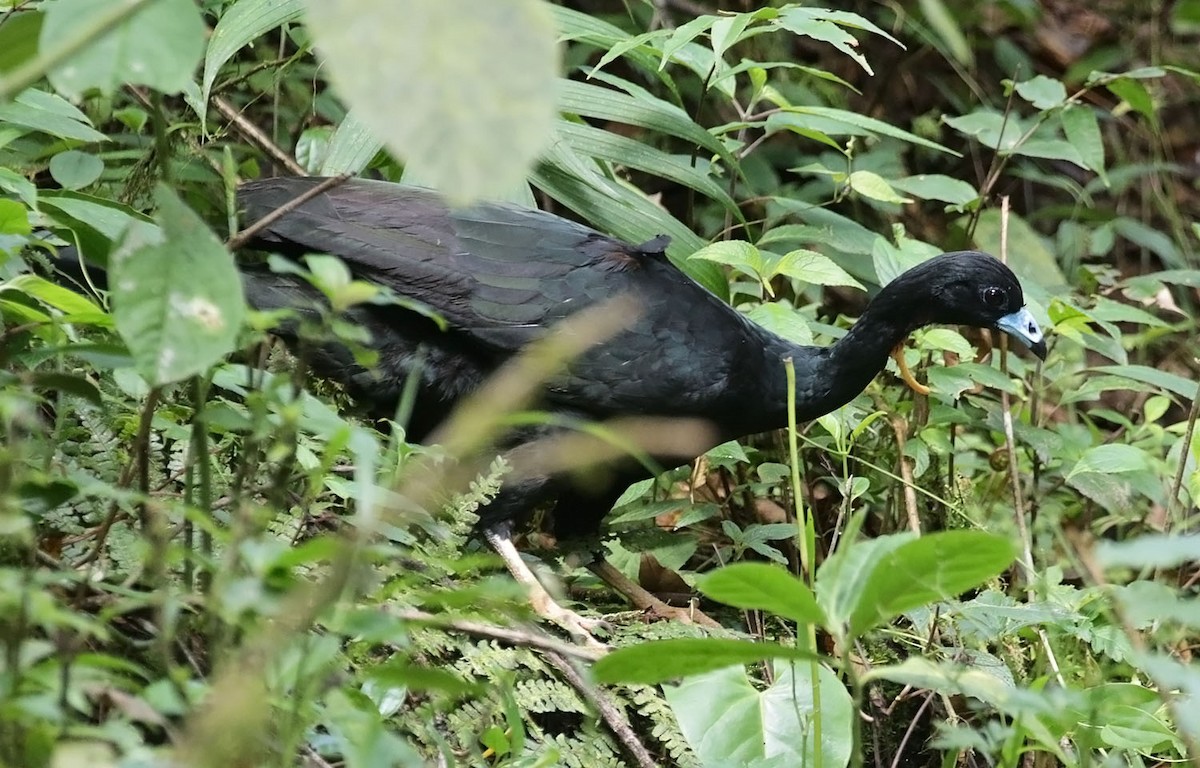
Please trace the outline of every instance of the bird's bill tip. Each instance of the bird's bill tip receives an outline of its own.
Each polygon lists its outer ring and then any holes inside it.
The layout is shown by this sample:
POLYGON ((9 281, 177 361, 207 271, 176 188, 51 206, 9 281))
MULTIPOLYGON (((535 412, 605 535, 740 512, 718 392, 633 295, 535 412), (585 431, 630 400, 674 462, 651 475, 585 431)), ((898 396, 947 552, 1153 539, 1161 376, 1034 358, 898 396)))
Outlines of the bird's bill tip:
POLYGON ((1047 352, 1047 346, 1042 332, 1038 324, 1028 309, 1023 307, 1019 310, 1002 317, 996 322, 996 328, 1003 331, 1026 346, 1041 360, 1045 360, 1047 352))

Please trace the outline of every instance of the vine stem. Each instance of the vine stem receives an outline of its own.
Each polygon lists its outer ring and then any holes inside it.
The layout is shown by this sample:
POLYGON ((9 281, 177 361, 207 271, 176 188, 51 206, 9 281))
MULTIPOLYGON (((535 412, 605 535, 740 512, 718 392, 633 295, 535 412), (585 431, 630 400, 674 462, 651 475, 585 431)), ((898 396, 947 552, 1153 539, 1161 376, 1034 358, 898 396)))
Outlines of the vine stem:
POLYGON ((1198 383, 1197 391, 1193 398, 1189 413, 1187 424, 1182 440, 1179 462, 1168 499, 1168 513, 1166 517, 1166 522, 1169 527, 1173 517, 1173 512, 1178 508, 1180 501, 1180 494, 1184 478, 1187 461, 1191 452, 1190 448, 1198 416, 1200 416, 1200 383, 1198 383))
POLYGON ((119 25, 126 22, 155 0, 113 0, 106 8, 66 41, 16 68, 9 76, 0 80, 0 101, 4 101, 35 83, 51 71, 77 54, 119 25))
MULTIPOLYGON (((812 519, 804 507, 799 466, 797 417, 795 393, 796 378, 793 358, 789 357, 784 360, 787 383, 787 402, 789 457, 794 511, 801 540, 800 552, 803 577, 812 590, 815 586, 815 529, 812 519)), ((813 719, 813 768, 823 768, 822 712, 819 663, 814 659, 809 662, 813 719)), ((816 626, 810 623, 807 627, 807 639, 810 652, 817 653, 816 626)), ((854 734, 855 746, 851 753, 862 752, 857 747, 861 743, 859 719, 855 718, 854 734)))
MULTIPOLYGON (((1035 567, 1032 551, 1032 538, 1027 522, 1023 495, 1021 487, 1010 399, 1007 392, 1001 390, 1002 415, 1008 462, 1008 472, 1012 490, 1015 520, 1021 541, 1026 594, 1028 600, 1033 601, 1036 597, 1033 585, 1035 567)), ((1046 631, 1039 627, 1037 633, 1051 669, 1060 685, 1066 688, 1066 682, 1046 631)), ((1008 195, 1001 198, 1001 228, 1000 257, 1002 262, 1007 263, 1008 229, 1010 202, 1008 195)), ((1007 375, 1007 362, 1008 340, 1006 335, 1000 334, 1000 359, 1002 372, 1007 375)))

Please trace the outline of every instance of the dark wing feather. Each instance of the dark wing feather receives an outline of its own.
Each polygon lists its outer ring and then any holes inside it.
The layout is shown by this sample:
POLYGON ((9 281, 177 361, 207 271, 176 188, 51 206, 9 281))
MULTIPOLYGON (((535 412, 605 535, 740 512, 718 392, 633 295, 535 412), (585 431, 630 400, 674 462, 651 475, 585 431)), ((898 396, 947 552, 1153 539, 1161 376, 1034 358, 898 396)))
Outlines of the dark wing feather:
MULTIPOLYGON (((436 193, 418 188, 354 179, 321 194, 270 224, 254 245, 290 253, 321 252, 341 257, 359 278, 374 281, 425 304, 446 318, 455 330, 499 351, 512 352, 530 342, 566 315, 632 287, 620 274, 633 266, 632 261, 607 264, 609 254, 634 250, 626 245, 568 220, 510 205, 487 203, 452 211, 436 193)), ((249 224, 256 221, 320 183, 319 179, 283 178, 249 183, 240 188, 239 196, 249 224)))
MULTIPOLYGON (((571 314, 621 294, 633 294, 640 312, 629 328, 574 360, 568 371, 547 384, 547 401, 556 407, 598 415, 641 413, 719 418, 746 405, 725 402, 740 362, 740 352, 761 345, 760 331, 737 312, 685 276, 662 255, 666 242, 658 238, 641 246, 629 245, 567 220, 545 213, 502 204, 485 204, 450 210, 435 192, 397 185, 356 179, 329 190, 269 225, 259 239, 261 247, 295 253, 322 251, 341 257, 359 278, 376 281, 439 312, 452 327, 446 335, 418 325, 403 311, 370 309, 355 317, 372 332, 390 391, 397 390, 404 352, 420 344, 432 347, 446 362, 432 367, 427 385, 447 401, 471 389, 491 368, 571 314), (471 370, 447 392, 450 363, 471 370)), ((321 182, 317 179, 290 178, 248 183, 239 192, 249 221, 256 221, 321 182)))

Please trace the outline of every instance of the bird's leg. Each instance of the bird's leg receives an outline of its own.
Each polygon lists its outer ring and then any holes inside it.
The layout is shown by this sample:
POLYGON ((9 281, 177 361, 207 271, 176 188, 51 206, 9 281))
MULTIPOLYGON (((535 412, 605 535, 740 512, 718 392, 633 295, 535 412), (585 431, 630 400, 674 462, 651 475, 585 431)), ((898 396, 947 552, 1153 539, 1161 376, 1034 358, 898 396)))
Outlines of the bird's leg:
POLYGON ((485 528, 484 534, 487 542, 500 557, 513 577, 528 589, 530 604, 536 613, 567 631, 578 641, 591 648, 607 650, 607 646, 595 639, 591 632, 606 626, 603 620, 585 618, 559 605, 548 592, 522 558, 512 541, 511 529, 507 522, 485 528))
POLYGON ((721 625, 698 609, 675 607, 663 602, 641 586, 628 578, 619 570, 598 554, 593 561, 585 567, 612 588, 627 598, 638 609, 662 618, 673 619, 684 623, 716 628, 721 625))
POLYGON ((904 355, 904 342, 902 341, 892 349, 891 356, 896 363, 901 377, 908 386, 915 392, 922 395, 929 395, 932 390, 927 386, 917 381, 913 375, 906 362, 904 355))

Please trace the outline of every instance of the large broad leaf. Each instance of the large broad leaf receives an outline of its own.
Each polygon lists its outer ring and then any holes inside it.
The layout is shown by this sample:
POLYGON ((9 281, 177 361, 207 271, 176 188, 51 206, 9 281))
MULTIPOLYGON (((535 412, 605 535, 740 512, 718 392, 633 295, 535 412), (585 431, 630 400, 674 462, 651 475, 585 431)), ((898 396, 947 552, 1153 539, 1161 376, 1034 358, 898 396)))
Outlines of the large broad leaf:
POLYGON ((139 372, 151 385, 167 384, 204 371, 234 349, 245 311, 241 280, 232 256, 195 213, 164 185, 156 191, 160 232, 143 228, 133 229, 110 259, 112 311, 117 328, 135 360, 139 372))
POLYGON ((63 138, 87 142, 107 141, 107 137, 93 128, 85 114, 57 95, 31 88, 23 92, 10 103, 0 104, 0 123, 6 123, 63 138))
POLYGON ((664 687, 664 694, 673 711, 686 738, 704 766, 741 766, 789 768, 793 766, 814 765, 814 717, 821 718, 821 765, 833 768, 847 765, 853 749, 852 720, 855 714, 852 700, 837 676, 822 665, 792 662, 775 664, 776 677, 772 685, 764 691, 756 690, 741 667, 728 668, 689 678, 678 685, 664 687), (820 683, 820 713, 814 712, 812 673, 815 668, 820 683))
POLYGON ((1011 564, 1015 556, 1014 546, 1007 538, 979 531, 955 530, 935 533, 917 539, 910 534, 899 534, 856 543, 836 553, 819 569, 817 586, 818 601, 828 617, 830 628, 853 638, 901 613, 943 599, 954 597, 998 574, 1011 564))
POLYGON ((452 201, 464 203, 476 198, 505 194, 520 184, 551 136, 556 113, 554 101, 558 64, 554 22, 543 0, 440 0, 434 3, 411 0, 307 0, 307 21, 313 38, 325 58, 330 79, 358 118, 421 179, 443 191, 452 201))
MULTIPOLYGON (((303 0, 238 0, 223 13, 209 40, 205 57, 201 96, 201 106, 206 107, 216 78, 222 66, 232 58, 240 49, 265 33, 286 23, 298 19, 303 10, 303 0)), ((205 116, 203 110, 200 115, 202 121, 205 116)))
POLYGON ((781 566, 750 562, 730 564, 704 576, 697 583, 698 589, 708 597, 739 609, 763 610, 799 623, 824 625, 825 617, 808 587, 799 579, 781 566))
POLYGON ((718 638, 680 638, 667 640, 645 642, 615 650, 598 660, 592 670, 597 681, 605 683, 629 683, 656 684, 672 679, 701 674, 729 666, 751 663, 774 657, 810 661, 817 658, 810 652, 773 643, 759 643, 746 640, 718 638))
POLYGON ((46 15, 40 34, 39 49, 44 52, 82 34, 124 7, 134 9, 125 20, 51 72, 50 79, 55 89, 72 98, 78 98, 90 87, 109 93, 126 84, 141 84, 166 93, 178 93, 192 83, 193 72, 204 50, 204 23, 196 3, 191 0, 155 0, 149 3, 115 2, 97 2, 93 0, 53 0, 40 6, 46 15))

